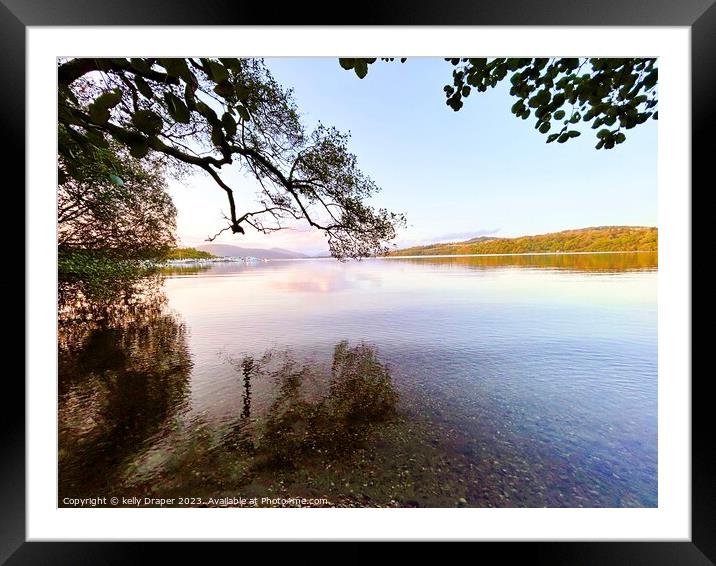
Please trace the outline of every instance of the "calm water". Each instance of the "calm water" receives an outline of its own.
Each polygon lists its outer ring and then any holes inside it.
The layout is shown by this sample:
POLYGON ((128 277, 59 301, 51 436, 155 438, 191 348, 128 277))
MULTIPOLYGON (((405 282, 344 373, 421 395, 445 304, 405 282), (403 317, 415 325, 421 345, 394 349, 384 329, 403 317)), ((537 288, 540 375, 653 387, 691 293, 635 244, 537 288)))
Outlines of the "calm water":
POLYGON ((656 253, 628 254, 390 259, 342 263, 331 260, 275 261, 253 265, 220 264, 203 271, 191 270, 168 277, 164 284, 169 314, 150 324, 130 324, 121 329, 100 331, 83 338, 60 362, 60 492, 77 493, 79 484, 100 486, 112 474, 123 474, 133 455, 162 442, 165 424, 171 414, 217 424, 233 419, 243 396, 233 361, 245 355, 259 356, 271 348, 285 349, 319 362, 328 362, 337 341, 372 344, 391 370, 398 391, 428 420, 456 435, 451 447, 478 469, 481 481, 472 492, 477 504, 513 506, 657 506, 657 276, 656 253))

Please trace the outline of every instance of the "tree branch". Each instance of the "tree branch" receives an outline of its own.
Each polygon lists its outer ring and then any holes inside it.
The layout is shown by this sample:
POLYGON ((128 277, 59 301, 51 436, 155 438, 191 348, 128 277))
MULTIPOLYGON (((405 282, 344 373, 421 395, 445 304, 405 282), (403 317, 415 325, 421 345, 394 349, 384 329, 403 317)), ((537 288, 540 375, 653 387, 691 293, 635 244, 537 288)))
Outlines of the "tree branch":
POLYGON ((176 85, 180 84, 179 79, 164 73, 151 69, 144 71, 140 71, 131 65, 129 61, 118 59, 77 58, 64 63, 58 67, 58 78, 59 84, 68 86, 79 78, 93 71, 113 72, 120 74, 128 72, 159 83, 176 85))

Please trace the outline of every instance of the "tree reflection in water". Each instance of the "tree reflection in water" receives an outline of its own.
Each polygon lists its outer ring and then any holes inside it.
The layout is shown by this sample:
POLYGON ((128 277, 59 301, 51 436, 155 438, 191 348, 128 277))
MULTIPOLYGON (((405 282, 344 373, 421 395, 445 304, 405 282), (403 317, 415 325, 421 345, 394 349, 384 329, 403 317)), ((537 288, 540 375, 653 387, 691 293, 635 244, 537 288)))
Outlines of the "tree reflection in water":
POLYGON ((141 492, 173 497, 188 493, 214 495, 241 488, 265 490, 288 474, 304 474, 310 469, 330 470, 333 465, 348 464, 370 441, 383 424, 390 423, 395 415, 398 397, 388 370, 379 360, 374 350, 363 344, 351 347, 344 341, 335 346, 332 366, 325 368, 319 364, 298 361, 289 351, 270 351, 261 358, 246 357, 239 360, 230 360, 243 382, 242 406, 236 406, 236 418, 222 425, 212 425, 199 418, 165 442, 163 448, 149 450, 136 458, 131 477, 127 477, 125 485, 141 492), (257 380, 270 389, 271 402, 258 411, 251 407, 251 389, 257 380), (315 390, 317 383, 322 392, 315 390))
POLYGON ((59 326, 59 498, 101 496, 112 493, 168 495, 180 493, 215 494, 259 481, 267 486, 282 474, 332 462, 347 461, 368 441, 379 423, 392 420, 399 399, 387 368, 379 361, 374 350, 366 345, 351 347, 344 341, 336 346, 331 367, 297 361, 289 352, 271 351, 259 359, 249 356, 233 361, 242 395, 233 420, 218 426, 203 422, 201 415, 186 419, 192 363, 187 344, 185 326, 167 311, 160 278, 134 283, 111 302, 99 303, 86 300, 78 293, 61 295, 59 326), (269 396, 267 403, 252 408, 252 387, 258 379, 269 396), (317 383, 320 391, 310 391, 317 383))
POLYGON ((592 273, 616 273, 634 271, 656 270, 658 266, 658 252, 616 252, 614 253, 576 253, 501 255, 449 256, 422 256, 418 258, 407 256, 403 257, 397 256, 391 259, 422 265, 454 267, 465 267, 479 270, 500 267, 504 268, 515 267, 559 270, 592 273))
POLYGON ((250 417, 251 394, 251 378, 254 373, 256 368, 253 357, 247 356, 242 361, 242 371, 244 387, 242 418, 247 419, 250 417))
POLYGON ((59 499, 68 496, 87 496, 107 493, 110 487, 116 487, 116 481, 128 459, 154 436, 163 434, 170 425, 171 418, 185 402, 192 365, 186 342, 186 332, 183 324, 173 316, 162 312, 164 301, 159 279, 142 281, 141 286, 120 296, 114 303, 93 304, 78 297, 60 304, 59 345, 59 405, 58 409, 59 449, 59 499))

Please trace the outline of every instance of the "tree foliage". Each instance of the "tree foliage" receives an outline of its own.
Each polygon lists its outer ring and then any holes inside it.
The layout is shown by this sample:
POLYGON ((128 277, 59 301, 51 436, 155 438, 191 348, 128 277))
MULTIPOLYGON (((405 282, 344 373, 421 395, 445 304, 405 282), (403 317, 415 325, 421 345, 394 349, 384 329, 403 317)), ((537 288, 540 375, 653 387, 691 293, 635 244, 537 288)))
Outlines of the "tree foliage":
POLYGON ((113 142, 101 146, 79 142, 67 127, 60 124, 58 134, 59 145, 58 168, 57 219, 59 297, 61 308, 88 299, 98 304, 108 304, 123 296, 129 296, 139 278, 151 272, 150 260, 162 259, 175 244, 176 209, 165 189, 162 163, 155 160, 139 160, 131 157, 123 147, 113 142))
MULTIPOLYGON (((287 220, 303 220, 326 234, 331 252, 335 257, 359 257, 383 252, 404 219, 401 215, 371 207, 367 201, 379 190, 374 182, 358 169, 355 156, 347 150, 348 137, 334 129, 321 125, 307 133, 301 122, 290 91, 283 88, 276 82, 261 60, 216 58, 127 58, 95 59, 62 60, 58 66, 60 124, 78 145, 104 148, 110 139, 124 147, 135 158, 160 156, 183 171, 199 169, 207 173, 225 193, 229 209, 225 226, 210 239, 227 230, 243 235, 246 225, 266 234, 285 227, 287 220), (259 186, 256 210, 238 210, 233 189, 223 176, 224 168, 233 165, 255 178, 259 186)), ((73 160, 61 143, 60 153, 73 160)))
MULTIPOLYGON (((447 106, 458 112, 473 91, 484 92, 509 78, 511 85, 510 94, 517 99, 510 109, 514 115, 525 120, 533 117, 535 129, 547 136, 546 143, 564 143, 582 134, 575 126, 581 122, 588 123, 596 130, 596 149, 611 149, 626 140, 626 131, 651 119, 658 120, 658 70, 655 58, 447 58, 453 66, 452 82, 444 86, 447 106)), ((359 78, 364 78, 375 59, 339 59, 340 65, 345 69, 353 69, 359 78)))
POLYGON ((60 125, 58 134, 60 150, 58 161, 58 248, 64 252, 80 250, 100 253, 119 260, 156 258, 165 255, 175 244, 176 210, 166 190, 161 163, 149 160, 140 161, 131 157, 123 147, 113 142, 105 147, 79 143, 65 125, 60 125))

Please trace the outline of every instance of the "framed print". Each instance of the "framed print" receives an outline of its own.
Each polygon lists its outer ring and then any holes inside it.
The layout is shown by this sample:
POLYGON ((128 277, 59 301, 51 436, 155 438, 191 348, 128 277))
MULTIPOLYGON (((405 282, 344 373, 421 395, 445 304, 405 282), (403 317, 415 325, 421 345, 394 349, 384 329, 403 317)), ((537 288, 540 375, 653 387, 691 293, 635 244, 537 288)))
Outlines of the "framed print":
POLYGON ((713 563, 714 494, 703 381, 691 375, 691 185, 703 179, 714 77, 716 9, 707 1, 642 6, 631 1, 548 7, 459 2, 443 7, 402 3, 358 17, 358 26, 287 22, 270 22, 262 9, 236 15, 228 3, 91 4, 2 1, 3 121, 13 137, 8 162, 26 162, 26 404, 3 428, 1 558, 8 563, 123 563, 136 558, 148 541, 496 541, 507 555, 550 563, 713 563))

